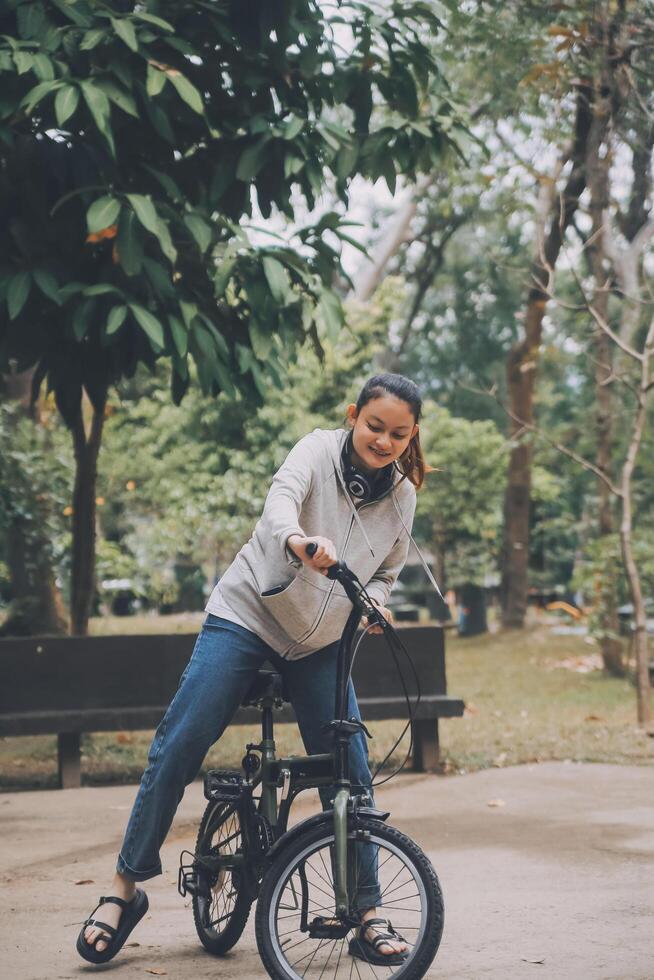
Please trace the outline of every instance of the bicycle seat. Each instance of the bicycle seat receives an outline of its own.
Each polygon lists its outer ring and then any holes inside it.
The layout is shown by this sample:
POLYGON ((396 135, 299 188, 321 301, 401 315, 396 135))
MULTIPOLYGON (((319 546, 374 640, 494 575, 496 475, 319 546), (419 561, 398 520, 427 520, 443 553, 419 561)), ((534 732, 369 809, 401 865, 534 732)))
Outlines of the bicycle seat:
POLYGON ((271 698, 283 701, 288 701, 283 688, 283 680, 280 674, 271 670, 260 670, 255 677, 242 702, 242 706, 257 705, 265 698, 271 698))

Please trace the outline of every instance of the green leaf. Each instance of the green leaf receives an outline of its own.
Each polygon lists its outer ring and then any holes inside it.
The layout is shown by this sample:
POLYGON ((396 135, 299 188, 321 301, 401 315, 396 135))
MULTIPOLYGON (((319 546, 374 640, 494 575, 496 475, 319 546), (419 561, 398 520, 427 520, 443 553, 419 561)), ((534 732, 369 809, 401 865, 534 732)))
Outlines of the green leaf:
POLYGON ((217 268, 214 278, 214 288, 216 297, 219 298, 223 296, 232 275, 236 262, 235 257, 231 256, 224 259, 217 268))
POLYGON ((109 294, 114 292, 119 293, 120 291, 113 285, 106 283, 97 283, 86 287, 83 291, 83 296, 90 297, 109 294))
POLYGON ((134 52, 138 52, 138 42, 134 26, 130 19, 126 18, 111 18, 111 23, 116 33, 127 46, 134 52))
POLYGON ((147 68, 146 85, 146 89, 148 96, 152 98, 157 96, 166 84, 167 78, 166 73, 162 70, 148 64, 147 68))
POLYGON ((188 351, 188 330, 179 318, 173 315, 169 315, 168 320, 174 345, 180 358, 184 358, 188 351))
POLYGON ((306 121, 299 117, 293 117, 284 124, 283 133, 283 139, 288 140, 292 140, 303 130, 306 121))
POLYGON ((140 227, 134 211, 124 209, 121 213, 116 241, 116 247, 120 265, 128 276, 136 275, 141 271, 143 260, 143 250, 140 227))
POLYGON ((152 24, 161 28, 169 32, 174 33, 175 29, 170 23, 162 18, 146 12, 136 12, 132 13, 134 17, 152 24))
POLYGON ((198 314, 198 309, 197 304, 188 301, 180 300, 179 304, 187 329, 190 329, 194 319, 198 314))
POLYGON ((149 195, 131 194, 127 194, 127 198, 132 206, 140 222, 146 230, 155 235, 159 234, 159 217, 152 201, 149 195))
POLYGON ((51 93, 55 91, 60 87, 61 83, 49 81, 45 81, 39 83, 28 92, 21 101, 20 106, 25 110, 26 114, 30 114, 41 100, 51 93))
POLYGON ((73 314, 72 321, 72 326, 74 335, 77 340, 81 341, 85 335, 91 324, 91 313, 94 307, 94 303, 92 298, 87 298, 77 305, 73 314))
POLYGON ((177 183, 167 174, 147 164, 142 164, 143 168, 149 172, 159 183, 173 201, 177 201, 181 199, 183 195, 177 183))
POLYGON ((246 182, 250 181, 259 171, 264 163, 265 159, 267 139, 263 139, 247 147, 241 155, 237 166, 236 173, 237 179, 246 182))
POLYGON ((292 297, 288 276, 284 266, 276 259, 270 256, 263 257, 263 268, 272 296, 277 303, 282 306, 286 305, 292 297))
POLYGON ((119 107, 122 111, 131 116, 138 119, 140 118, 135 101, 131 94, 123 88, 108 79, 100 79, 96 83, 113 103, 119 107))
POLYGON ((322 293, 317 308, 317 313, 324 325, 327 337, 333 344, 336 340, 343 324, 343 313, 342 306, 338 297, 332 290, 326 289, 322 293))
POLYGON ((13 59, 16 66, 17 72, 20 75, 25 73, 31 70, 33 66, 34 60, 32 55, 24 51, 18 50, 13 51, 13 59))
POLYGON ((272 349, 272 338, 271 334, 263 329, 255 317, 251 316, 248 325, 248 329, 250 340, 255 356, 262 361, 266 361, 272 349))
POLYGON ((108 317, 105 332, 107 336, 114 334, 120 327, 124 321, 128 311, 128 307, 125 305, 119 305, 113 307, 108 317))
POLYGON ((175 73, 168 73, 168 77, 171 82, 182 99, 197 113, 201 115, 204 113, 204 106, 200 93, 197 89, 184 75, 175 73))
POLYGON ((166 296, 175 297, 175 291, 169 269, 160 263, 146 256, 143 260, 143 264, 149 279, 152 284, 154 292, 160 302, 166 296))
POLYGON ((173 265, 177 259, 177 251, 173 244, 169 229, 167 224, 163 219, 159 219, 157 226, 157 235, 160 247, 165 255, 173 265))
POLYGON ((211 243, 213 236, 211 226, 199 216, 195 214, 188 214, 184 216, 184 221, 203 254, 208 248, 211 243))
POLYGON ((57 93, 54 104, 55 108, 55 113, 58 125, 63 126, 68 119, 73 115, 78 105, 80 95, 79 90, 76 86, 70 85, 64 85, 57 93))
POLYGON ((79 46, 81 50, 91 50, 94 48, 105 39, 109 37, 109 35, 107 31, 103 29, 93 29, 86 32, 82 41, 79 46))
POLYGON ((45 296, 53 301, 58 305, 61 305, 62 299, 60 295, 57 281, 53 274, 45 269, 37 268, 32 271, 33 279, 41 291, 45 296))
POLYGON ((96 125, 100 132, 105 138, 113 155, 115 155, 115 150, 112 132, 110 122, 110 104, 108 99, 104 92, 89 81, 85 80, 80 83, 84 97, 96 125))
POLYGON ((54 79, 55 75, 54 68, 51 60, 47 55, 40 53, 34 54, 34 64, 33 69, 36 76, 42 81, 50 81, 54 79))
POLYGON ((7 289, 7 305, 9 316, 11 320, 15 319, 19 314, 23 308, 30 292, 31 284, 31 278, 30 273, 26 271, 22 271, 12 276, 7 289))
POLYGON ((353 144, 348 146, 344 146, 337 155, 335 171, 338 179, 343 180, 350 176, 353 172, 358 158, 358 150, 357 145, 353 144))
POLYGON ((94 201, 87 211, 87 226, 90 234, 99 232, 109 227, 115 223, 120 212, 121 206, 120 201, 113 197, 106 195, 94 201))
POLYGON ((164 349, 164 336, 163 327, 160 321, 146 309, 138 304, 130 303, 129 307, 137 322, 141 328, 147 335, 151 345, 156 353, 164 349))

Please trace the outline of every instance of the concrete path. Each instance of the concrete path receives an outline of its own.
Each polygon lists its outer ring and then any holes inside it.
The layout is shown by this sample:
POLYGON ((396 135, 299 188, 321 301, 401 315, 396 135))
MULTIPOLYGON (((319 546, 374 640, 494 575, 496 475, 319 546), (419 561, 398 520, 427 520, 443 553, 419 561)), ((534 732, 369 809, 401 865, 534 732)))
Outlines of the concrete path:
MULTIPOLYGON (((441 949, 427 977, 436 980, 648 980, 654 979, 654 768, 552 763, 487 771, 459 777, 403 776, 378 791, 377 802, 392 811, 391 821, 417 840, 427 851, 442 880, 446 906, 446 925, 441 949)), ((163 976, 173 980, 217 979, 263 980, 251 921, 241 942, 227 958, 218 961, 204 952, 195 935, 191 911, 175 890, 179 850, 191 847, 204 802, 199 782, 188 789, 163 852, 164 875, 147 883, 151 911, 131 936, 132 942, 108 965, 97 969, 79 958, 73 946, 82 921, 109 886, 115 857, 136 788, 132 786, 0 795, 0 976, 5 980, 78 980, 93 973, 111 973, 122 980, 163 976)), ((312 810, 311 800, 297 807, 298 819, 312 810)))

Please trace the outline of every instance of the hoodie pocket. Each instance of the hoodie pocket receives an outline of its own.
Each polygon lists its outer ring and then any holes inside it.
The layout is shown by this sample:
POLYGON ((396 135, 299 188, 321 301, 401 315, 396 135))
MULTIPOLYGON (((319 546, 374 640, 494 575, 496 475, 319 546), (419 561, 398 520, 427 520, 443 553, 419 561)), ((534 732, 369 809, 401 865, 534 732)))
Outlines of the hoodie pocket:
POLYGON ((315 586, 298 576, 287 584, 273 587, 260 593, 261 602, 290 638, 297 641, 311 629, 329 592, 315 586))

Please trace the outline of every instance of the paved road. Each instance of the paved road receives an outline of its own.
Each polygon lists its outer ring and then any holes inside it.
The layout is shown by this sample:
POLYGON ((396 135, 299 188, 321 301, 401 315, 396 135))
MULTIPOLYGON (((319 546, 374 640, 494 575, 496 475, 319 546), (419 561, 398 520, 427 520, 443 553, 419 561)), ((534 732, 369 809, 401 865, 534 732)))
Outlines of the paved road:
MULTIPOLYGON (((392 811, 391 820, 421 843, 439 872, 446 900, 446 925, 441 949, 427 977, 433 980, 648 980, 654 979, 654 768, 548 763, 445 778, 411 775, 398 778, 378 792, 378 802, 392 811)), ((5 980, 78 980, 93 973, 111 973, 121 980, 165 976, 171 980, 211 979, 264 980, 250 923, 242 941, 228 957, 219 961, 204 953, 195 936, 191 912, 176 892, 176 867, 181 847, 190 847, 203 805, 201 786, 195 783, 187 792, 163 852, 164 875, 147 883, 151 911, 131 936, 133 943, 105 968, 95 968, 77 957, 74 945, 80 924, 107 887, 135 790, 133 786, 0 795, 0 914, 1 918, 0 975, 5 980)), ((313 806, 310 800, 297 811, 301 817, 313 806)))

